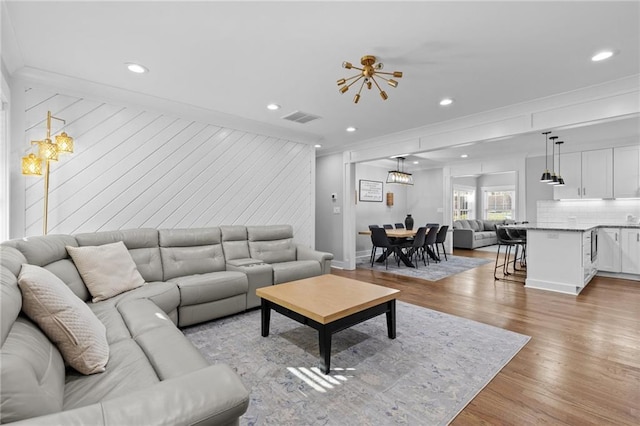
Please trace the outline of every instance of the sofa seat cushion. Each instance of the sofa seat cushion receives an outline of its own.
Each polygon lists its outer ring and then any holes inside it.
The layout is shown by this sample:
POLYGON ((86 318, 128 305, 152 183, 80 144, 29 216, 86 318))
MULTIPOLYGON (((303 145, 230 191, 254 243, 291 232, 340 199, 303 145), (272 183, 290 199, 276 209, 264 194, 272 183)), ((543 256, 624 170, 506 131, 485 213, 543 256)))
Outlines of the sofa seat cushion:
POLYGON ((180 293, 177 285, 173 282, 151 282, 143 286, 134 290, 124 293, 116 298, 115 304, 118 305, 126 301, 137 299, 148 299, 150 300, 167 314, 175 311, 180 304, 180 293))
POLYGON ((278 284, 302 279, 320 275, 322 274, 321 266, 319 262, 314 260, 298 260, 300 261, 295 261, 275 263, 271 265, 273 269, 274 279, 274 284, 278 284))
POLYGON ((83 376, 73 371, 67 372, 64 394, 64 410, 76 408, 108 400, 150 387, 160 381, 145 353, 133 339, 124 339, 110 345, 111 356, 104 372, 97 375, 83 376))
POLYGON ((177 284, 180 291, 181 302, 181 306, 195 305, 223 299, 246 293, 248 289, 248 281, 246 275, 240 272, 230 271, 222 271, 203 274, 193 275, 172 279, 171 281, 177 284))
POLYGON ((7 337, 2 346, 0 357, 1 372, 0 381, 1 408, 0 413, 0 423, 7 423, 19 420, 59 412, 62 408, 65 377, 65 369, 63 360, 58 350, 37 326, 24 316, 20 316, 15 320, 7 337))
POLYGON ((151 301, 144 299, 138 299, 119 304, 118 309, 133 338, 142 349, 160 380, 165 380, 184 375, 202 368, 206 368, 209 364, 198 351, 163 312, 151 301))

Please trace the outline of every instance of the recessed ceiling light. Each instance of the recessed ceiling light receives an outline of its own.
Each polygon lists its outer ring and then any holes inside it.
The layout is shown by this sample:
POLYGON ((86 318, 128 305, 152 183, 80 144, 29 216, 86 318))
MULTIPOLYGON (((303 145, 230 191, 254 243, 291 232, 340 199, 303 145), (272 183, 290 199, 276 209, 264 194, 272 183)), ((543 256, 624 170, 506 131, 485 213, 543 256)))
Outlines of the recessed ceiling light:
POLYGON ((267 109, 272 110, 276 110, 280 109, 280 105, 272 103, 267 105, 267 109))
POLYGON ((598 53, 593 56, 592 56, 591 60, 595 62, 605 60, 613 56, 614 52, 610 50, 606 50, 604 51, 598 52, 598 53))
POLYGON ((414 166, 415 165, 419 164, 419 161, 413 161, 414 166))
POLYGON ((141 74, 149 72, 148 68, 136 63, 125 63, 126 66, 129 71, 139 74, 141 74))
POLYGON ((316 148, 320 148, 323 146, 319 144, 315 144, 314 147, 316 148))
POLYGON ((350 126, 351 127, 347 127, 346 130, 348 132, 354 132, 358 129, 357 128, 350 126))
POLYGON ((444 98, 438 103, 442 106, 447 106, 452 104, 453 103, 453 99, 449 98, 444 98))
POLYGON ((461 154, 460 157, 463 158, 467 158, 468 156, 468 154, 461 154))

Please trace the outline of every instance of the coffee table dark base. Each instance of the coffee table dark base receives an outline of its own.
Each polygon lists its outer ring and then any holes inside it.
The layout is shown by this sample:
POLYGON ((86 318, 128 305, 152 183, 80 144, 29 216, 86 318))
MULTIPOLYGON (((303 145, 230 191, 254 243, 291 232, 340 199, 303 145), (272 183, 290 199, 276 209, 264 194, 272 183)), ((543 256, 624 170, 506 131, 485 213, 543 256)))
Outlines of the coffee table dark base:
POLYGON ((330 368, 331 342, 332 333, 333 334, 379 315, 386 313, 388 337, 391 339, 396 339, 396 300, 394 299, 350 315, 327 324, 322 324, 284 307, 262 298, 261 309, 261 335, 266 338, 269 334, 270 317, 272 309, 302 324, 307 325, 319 331, 319 344, 321 363, 320 368, 324 374, 329 374, 330 368))

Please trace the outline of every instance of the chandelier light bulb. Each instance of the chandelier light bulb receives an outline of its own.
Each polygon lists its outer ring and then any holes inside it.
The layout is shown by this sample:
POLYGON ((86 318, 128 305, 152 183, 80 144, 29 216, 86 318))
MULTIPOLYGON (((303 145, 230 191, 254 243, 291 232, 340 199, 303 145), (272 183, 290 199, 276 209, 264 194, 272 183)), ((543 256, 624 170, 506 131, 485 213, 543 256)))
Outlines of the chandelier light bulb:
POLYGON ((346 69, 350 69, 354 66, 349 62, 345 61, 342 63, 342 67, 346 69))

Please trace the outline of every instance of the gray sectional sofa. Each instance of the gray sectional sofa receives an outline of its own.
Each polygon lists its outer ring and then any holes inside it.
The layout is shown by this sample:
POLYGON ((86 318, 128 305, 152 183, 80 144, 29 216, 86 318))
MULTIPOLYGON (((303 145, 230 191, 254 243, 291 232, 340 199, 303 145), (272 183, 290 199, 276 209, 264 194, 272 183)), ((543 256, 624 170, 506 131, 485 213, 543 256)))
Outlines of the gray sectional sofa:
POLYGON ((500 221, 486 220, 465 219, 461 220, 457 220, 453 222, 453 248, 472 249, 497 244, 497 237, 495 227, 497 224, 514 223, 513 221, 500 221))
POLYGON ((177 328, 241 312, 261 303, 255 295, 256 288, 330 272, 331 254, 318 252, 294 243, 292 228, 287 225, 268 226, 227 226, 199 229, 137 229, 69 235, 53 235, 6 241, 0 245, 1 305, 0 392, 1 396, 0 423, 31 424, 152 425, 235 424, 248 407, 249 393, 233 370, 224 364, 210 365, 177 328), (85 376, 67 365, 58 349, 36 323, 29 319, 22 310, 24 297, 17 283, 23 264, 37 265, 53 273, 84 303, 104 326, 109 355, 104 372, 85 376), (92 303, 90 292, 65 247, 100 246, 123 241, 145 284, 102 301, 92 303))

